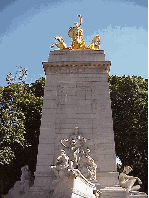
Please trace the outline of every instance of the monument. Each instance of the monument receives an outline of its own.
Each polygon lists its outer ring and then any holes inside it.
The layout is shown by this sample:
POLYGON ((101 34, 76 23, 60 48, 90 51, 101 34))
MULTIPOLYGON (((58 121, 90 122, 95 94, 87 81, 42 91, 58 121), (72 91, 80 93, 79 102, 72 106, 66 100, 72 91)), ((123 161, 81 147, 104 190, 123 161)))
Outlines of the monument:
POLYGON ((82 197, 95 198, 115 198, 138 197, 146 198, 146 194, 140 194, 128 193, 132 190, 138 191, 139 187, 132 188, 137 178, 132 177, 130 182, 125 182, 127 175, 127 171, 121 174, 118 181, 119 172, 117 172, 116 161, 114 137, 108 80, 108 76, 110 71, 111 61, 105 61, 104 50, 99 50, 100 44, 100 37, 98 34, 87 47, 84 41, 81 27, 82 21, 82 15, 77 15, 80 19, 80 23, 74 23, 74 27, 71 27, 68 32, 68 36, 73 39, 70 47, 67 46, 61 36, 54 36, 58 43, 53 43, 51 47, 57 46, 59 50, 50 51, 49 55, 48 62, 42 62, 46 76, 42 112, 41 124, 38 151, 34 185, 29 190, 29 194, 34 197, 67 198, 78 198, 82 197))
MULTIPOLYGON (((83 37, 81 25, 82 21, 82 16, 78 15, 80 19, 80 23, 75 23, 74 26, 69 29, 68 36, 73 39, 71 46, 68 48, 61 36, 56 36, 55 39, 60 43, 53 43, 51 47, 55 45, 61 49, 52 51, 49 54, 48 62, 43 62, 43 66, 45 71, 46 77, 42 113, 38 152, 34 186, 32 188, 32 193, 36 193, 45 189, 49 189, 53 180, 52 172, 49 168, 49 165, 53 165, 60 154, 60 149, 64 148, 60 142, 61 140, 69 138, 71 134, 73 134, 74 127, 79 127, 79 133, 88 140, 84 145, 84 151, 86 151, 88 147, 97 166, 96 171, 96 177, 101 189, 108 187, 113 187, 119 184, 118 179, 118 174, 116 166, 116 160, 114 138, 110 98, 108 83, 108 79, 111 63, 110 61, 105 61, 105 57, 104 50, 99 50, 100 44, 100 36, 98 35, 94 37, 91 43, 86 47, 83 37)), ((124 191, 121 187, 119 191, 124 191)))

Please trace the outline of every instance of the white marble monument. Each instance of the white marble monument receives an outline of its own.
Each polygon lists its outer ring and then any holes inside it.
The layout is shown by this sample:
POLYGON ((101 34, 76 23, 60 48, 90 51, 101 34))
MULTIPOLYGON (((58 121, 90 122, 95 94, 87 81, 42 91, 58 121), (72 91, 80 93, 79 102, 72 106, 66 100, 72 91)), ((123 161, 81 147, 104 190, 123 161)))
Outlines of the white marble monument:
MULTIPOLYGON (((85 142, 84 147, 84 151, 86 152, 88 147, 90 150, 88 154, 91 152, 93 161, 97 166, 93 168, 96 169, 95 174, 101 189, 108 187, 113 187, 119 184, 118 179, 118 174, 116 165, 116 161, 114 137, 112 117, 108 80, 111 63, 110 61, 105 61, 105 55, 103 50, 99 50, 100 44, 100 36, 98 35, 94 37, 91 43, 86 47, 82 35, 82 27, 81 29, 82 16, 78 15, 80 18, 80 24, 76 23, 74 27, 70 28, 68 32, 69 37, 73 39, 72 45, 68 48, 61 36, 54 37, 60 43, 53 43, 51 47, 55 45, 61 49, 52 51, 49 54, 48 62, 43 62, 43 65, 46 76, 43 103, 41 124, 36 169, 34 186, 29 190, 34 194, 42 194, 42 191, 50 189, 54 178, 53 171, 49 170, 49 165, 52 165, 60 154, 60 149, 65 148, 64 146, 66 142, 64 141, 59 144, 61 140, 68 139, 73 134, 75 137, 74 127, 79 127, 79 133, 84 137, 91 140, 85 142)), ((80 165, 80 170, 87 169, 87 167, 80 165)), ((122 193, 120 197, 123 197, 123 188, 119 187, 122 193)), ((70 163, 74 160, 70 157, 70 163)), ((89 168, 87 177, 89 177, 89 168)), ((82 151, 82 156, 84 155, 82 151)))

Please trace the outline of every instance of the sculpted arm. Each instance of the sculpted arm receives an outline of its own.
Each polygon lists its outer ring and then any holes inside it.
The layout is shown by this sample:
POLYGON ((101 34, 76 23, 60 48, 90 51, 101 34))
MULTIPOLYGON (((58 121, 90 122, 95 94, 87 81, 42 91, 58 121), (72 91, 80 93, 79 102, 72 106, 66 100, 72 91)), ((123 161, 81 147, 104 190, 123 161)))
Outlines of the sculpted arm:
POLYGON ((135 177, 127 175, 125 173, 121 173, 120 176, 121 179, 133 179, 135 177))
POLYGON ((66 139, 63 139, 65 140, 60 140, 61 145, 66 148, 70 148, 64 144, 63 141, 68 142, 70 140, 66 139))
POLYGON ((81 26, 82 22, 82 15, 78 15, 79 18, 80 16, 80 21, 79 28, 81 26))

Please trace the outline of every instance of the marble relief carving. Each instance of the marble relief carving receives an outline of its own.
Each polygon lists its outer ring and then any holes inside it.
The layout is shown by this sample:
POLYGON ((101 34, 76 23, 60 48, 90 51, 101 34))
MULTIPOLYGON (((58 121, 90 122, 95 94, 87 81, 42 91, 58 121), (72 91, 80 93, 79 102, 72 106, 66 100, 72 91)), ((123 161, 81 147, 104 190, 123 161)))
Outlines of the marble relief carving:
POLYGON ((54 172, 57 177, 58 178, 65 175, 71 170, 78 169, 85 178, 89 180, 96 180, 96 170, 97 166, 94 161, 90 155, 90 149, 87 147, 86 151, 84 151, 83 147, 87 141, 89 141, 90 140, 85 138, 79 133, 79 129, 80 128, 76 127, 74 129, 74 134, 73 134, 67 139, 60 140, 61 145, 65 148, 63 149, 61 149, 61 154, 57 159, 54 166, 50 166, 50 168, 52 168, 54 172), (67 151, 67 155, 66 156, 65 150, 67 151))

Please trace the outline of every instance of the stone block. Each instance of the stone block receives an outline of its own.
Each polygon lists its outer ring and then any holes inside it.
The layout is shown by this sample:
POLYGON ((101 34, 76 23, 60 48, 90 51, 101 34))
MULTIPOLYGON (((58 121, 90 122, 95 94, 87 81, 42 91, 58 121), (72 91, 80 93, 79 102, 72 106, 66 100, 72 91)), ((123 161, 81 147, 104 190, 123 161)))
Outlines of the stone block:
POLYGON ((52 178, 47 176, 38 176, 38 178, 37 176, 35 181, 37 188, 39 186, 40 187, 41 185, 42 188, 47 186, 48 187, 50 188, 50 185, 52 178))
POLYGON ((43 123, 45 124, 42 123, 40 130, 48 129, 48 131, 51 127, 51 124, 49 123, 43 123))
POLYGON ((119 187, 107 187, 100 189, 101 193, 102 191, 101 198, 126 198, 126 192, 123 188, 119 187))
POLYGON ((86 179, 83 175, 80 174, 75 177, 73 176, 64 176, 60 179, 58 181, 54 181, 53 184, 53 190, 51 189, 50 193, 52 198, 58 198, 62 197, 69 198, 77 198, 82 197, 95 198, 95 196, 92 191, 96 189, 95 184, 92 183, 87 180, 86 179))
POLYGON ((48 108, 46 109, 50 108, 54 109, 57 108, 58 105, 56 101, 54 100, 49 100, 51 99, 47 100, 49 99, 45 100, 44 101, 42 109, 44 109, 48 108))
MULTIPOLYGON (((59 102, 62 106, 62 104, 67 105, 65 104, 70 105, 76 105, 77 103, 77 99, 73 98, 75 99, 70 99, 66 98, 68 99, 66 100, 65 96, 64 98, 61 98, 59 102)), ((71 95, 71 97, 72 97, 72 96, 71 95)))
POLYGON ((53 154, 54 154, 54 143, 52 144, 53 143, 48 144, 50 143, 46 144, 47 143, 43 144, 40 143, 38 149, 38 154, 40 155, 53 154))
POLYGON ((58 130, 65 129, 69 129, 67 130, 74 128, 75 125, 73 124, 68 124, 60 123, 60 125, 55 127, 55 129, 60 129, 58 130))
MULTIPOLYGON (((45 172, 49 172, 49 165, 45 165, 41 164, 43 165, 38 165, 38 161, 37 160, 36 171, 37 172, 42 172, 40 173, 45 172)), ((54 164, 54 161, 51 163, 54 164)))
POLYGON ((49 128, 41 128, 41 130, 39 138, 53 138, 54 140, 55 136, 54 132, 55 130, 51 127, 49 128))
POLYGON ((42 114, 56 114, 57 113, 57 109, 56 108, 52 109, 54 108, 47 108, 42 110, 42 114))
POLYGON ((60 128, 60 129, 55 130, 55 133, 60 134, 64 134, 68 136, 69 135, 73 133, 74 131, 74 129, 70 128, 72 129, 64 129, 60 128))
POLYGON ((55 138, 50 138, 50 135, 47 139, 46 137, 42 138, 40 137, 39 141, 41 144, 45 144, 52 143, 55 141, 55 138))
POLYGON ((146 193, 142 192, 133 192, 135 193, 131 192, 133 193, 130 192, 127 196, 127 198, 147 198, 148 196, 146 193))
POLYGON ((51 154, 51 160, 50 158, 48 159, 42 159, 38 158, 38 164, 39 166, 43 164, 46 166, 47 164, 47 166, 53 164, 53 156, 51 154))

